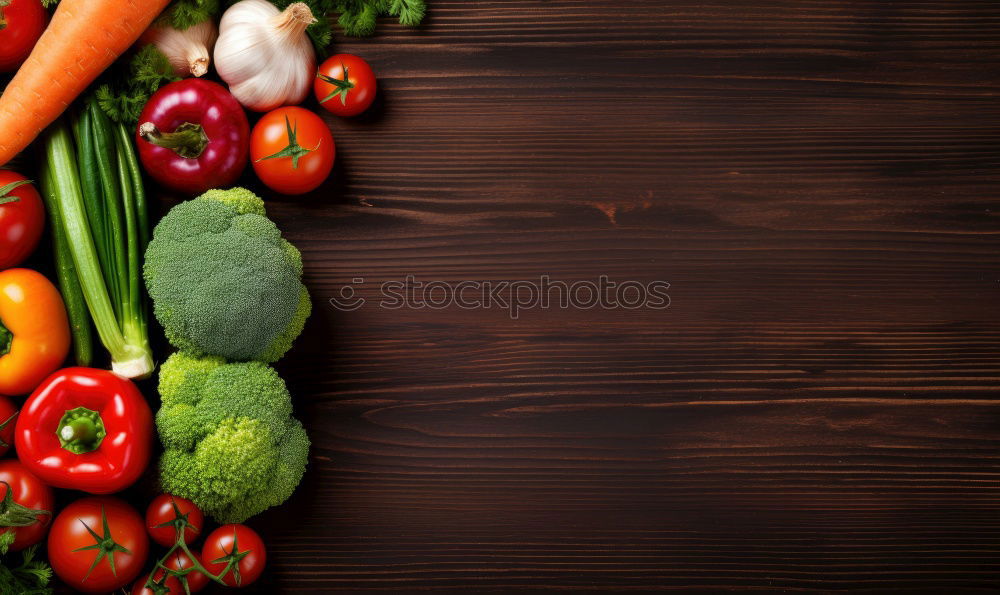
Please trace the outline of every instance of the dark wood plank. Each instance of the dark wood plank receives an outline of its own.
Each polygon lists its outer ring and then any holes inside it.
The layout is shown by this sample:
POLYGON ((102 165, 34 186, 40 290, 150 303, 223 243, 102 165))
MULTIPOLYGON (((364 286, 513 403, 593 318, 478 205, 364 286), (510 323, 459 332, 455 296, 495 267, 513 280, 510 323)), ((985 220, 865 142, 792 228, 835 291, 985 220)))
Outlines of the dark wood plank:
POLYGON ((300 344, 281 365, 315 444, 307 481, 290 503, 256 521, 269 537, 272 566, 262 590, 298 592, 724 589, 966 591, 1000 588, 1000 464, 997 429, 1000 418, 1000 203, 996 189, 1000 178, 1000 5, 991 1, 503 1, 433 1, 426 25, 415 32, 386 24, 372 40, 338 40, 338 49, 368 57, 380 76, 382 96, 373 113, 353 121, 329 119, 339 147, 337 174, 322 190, 299 200, 272 198, 271 213, 303 252, 317 310, 300 344), (409 275, 428 281, 561 279, 667 280, 672 304, 668 310, 531 310, 512 321, 502 309, 391 310, 377 307, 379 284, 409 275), (326 302, 358 276, 368 305, 341 313, 326 302))

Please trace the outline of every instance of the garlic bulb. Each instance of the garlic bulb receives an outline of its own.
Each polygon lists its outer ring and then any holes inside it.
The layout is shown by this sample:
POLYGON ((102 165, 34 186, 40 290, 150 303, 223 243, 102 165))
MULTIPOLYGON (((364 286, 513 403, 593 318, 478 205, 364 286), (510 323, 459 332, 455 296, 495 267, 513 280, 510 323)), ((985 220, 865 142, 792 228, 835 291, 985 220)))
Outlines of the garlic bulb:
POLYGON ((316 69, 315 51, 305 29, 316 20, 306 3, 298 2, 290 5, 282 12, 266 0, 241 0, 227 10, 220 21, 220 33, 214 53, 216 68, 220 76, 229 86, 234 97, 247 108, 257 111, 267 111, 283 105, 302 103, 309 92, 316 69))
POLYGON ((192 26, 184 30, 180 30, 167 26, 152 26, 142 37, 143 43, 152 43, 168 58, 177 76, 184 77, 192 76, 199 77, 207 73, 212 49, 218 36, 218 32, 213 20, 209 20, 192 26))

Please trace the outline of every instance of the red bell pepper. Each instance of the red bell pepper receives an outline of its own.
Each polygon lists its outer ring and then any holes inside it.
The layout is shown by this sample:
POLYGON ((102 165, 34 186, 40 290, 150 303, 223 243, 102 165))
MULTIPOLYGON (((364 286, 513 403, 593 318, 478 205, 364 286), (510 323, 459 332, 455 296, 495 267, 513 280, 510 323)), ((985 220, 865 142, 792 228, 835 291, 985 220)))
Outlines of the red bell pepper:
POLYGON ((248 161, 250 138, 249 124, 244 110, 227 89, 218 83, 192 78, 171 83, 158 90, 147 103, 140 117, 136 140, 140 160, 151 177, 171 189, 190 194, 200 194, 209 189, 229 187, 238 179, 248 161))
POLYGON ((15 443, 19 459, 32 472, 51 486, 79 490, 95 494, 107 494, 117 492, 133 484, 142 474, 150 459, 153 430, 153 418, 149 407, 139 390, 131 381, 104 370, 77 367, 60 370, 44 381, 26 401, 18 417, 15 432, 15 443))

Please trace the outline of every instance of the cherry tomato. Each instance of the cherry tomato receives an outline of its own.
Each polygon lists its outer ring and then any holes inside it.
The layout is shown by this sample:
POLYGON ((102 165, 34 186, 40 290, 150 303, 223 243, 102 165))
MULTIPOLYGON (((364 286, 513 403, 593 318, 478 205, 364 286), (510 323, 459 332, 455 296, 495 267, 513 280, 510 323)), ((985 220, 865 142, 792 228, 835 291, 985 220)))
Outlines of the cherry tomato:
POLYGON ((48 540, 49 561, 56 575, 69 586, 77 590, 90 593, 105 593, 116 590, 132 582, 141 571, 146 560, 149 549, 149 542, 142 517, 124 501, 111 497, 87 497, 76 501, 67 506, 54 520, 48 540))
MULTIPOLYGON (((164 564, 168 569, 175 570, 183 570, 193 566, 190 558, 182 551, 178 549, 168 558, 164 564)), ((190 592, 194 593, 200 591, 206 587, 211 579, 200 571, 194 570, 185 575, 190 592)), ((202 558, 196 553, 192 552, 199 563, 203 564, 202 558)), ((162 569, 157 576, 162 576, 162 569)))
POLYGON ((17 69, 28 56, 46 27, 47 13, 39 0, 11 0, 9 4, 0 8, 0 72, 11 72, 17 69))
POLYGON ((14 441, 14 430, 16 426, 16 417, 18 410, 12 401, 7 397, 0 395, 0 456, 5 455, 14 441))
POLYGON ((245 587, 258 579, 263 571, 266 563, 266 552, 263 542, 257 533, 245 525, 229 524, 218 528, 207 537, 202 552, 202 558, 205 568, 214 575, 219 575, 226 567, 229 560, 240 557, 237 567, 229 571, 221 578, 228 586, 245 587))
POLYGON ((329 128, 321 118, 312 112, 299 107, 283 107, 272 111, 261 118, 252 131, 250 154, 254 169, 260 179, 270 188, 280 193, 292 195, 306 193, 318 187, 328 176, 335 161, 335 144, 329 128))
POLYGON ((369 64, 360 57, 350 54, 337 54, 326 60, 320 67, 314 82, 314 92, 321 105, 333 114, 340 116, 355 116, 367 110, 375 99, 377 88, 376 78, 369 64))
MULTIPOLYGON (((152 589, 145 586, 149 576, 148 572, 135 581, 131 590, 131 595, 180 595, 184 594, 184 590, 178 579, 172 576, 167 579, 163 584, 168 589, 165 593, 161 591, 158 593, 152 589)), ((157 576, 162 576, 162 572, 157 576)))
POLYGON ((9 522, 18 516, 17 523, 31 523, 18 526, 0 527, 0 534, 15 531, 15 538, 10 548, 16 551, 40 542, 48 531, 54 508, 53 490, 33 474, 16 459, 0 461, 0 509, 9 522), (49 514, 32 514, 32 511, 49 511, 49 514), (10 489, 11 501, 6 500, 10 489))
MULTIPOLYGON (((0 270, 17 266, 31 254, 37 245, 43 231, 45 219, 45 210, 40 196, 36 189, 24 176, 8 170, 0 170, 0 270)), ((3 32, 0 30, 0 53, 2 53, 2 40, 3 32)))
POLYGON ((167 494, 161 494, 152 501, 146 512, 146 526, 152 540, 162 546, 167 547, 173 546, 176 541, 176 529, 171 523, 177 518, 179 510, 180 516, 186 516, 189 523, 184 533, 184 544, 190 544, 198 538, 204 525, 204 517, 199 508, 189 500, 167 494))

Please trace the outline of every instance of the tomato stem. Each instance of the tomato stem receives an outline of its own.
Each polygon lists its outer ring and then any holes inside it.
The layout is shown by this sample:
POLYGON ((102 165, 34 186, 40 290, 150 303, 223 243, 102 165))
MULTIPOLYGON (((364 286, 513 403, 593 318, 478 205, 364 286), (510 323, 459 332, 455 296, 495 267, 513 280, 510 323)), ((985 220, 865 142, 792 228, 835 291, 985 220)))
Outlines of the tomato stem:
POLYGON ((286 115, 285 117, 286 123, 286 132, 289 144, 285 148, 278 152, 271 155, 260 158, 256 162, 272 159, 288 157, 292 159, 292 165, 293 169, 297 169, 299 160, 303 156, 319 148, 320 141, 315 148, 311 149, 305 148, 298 144, 297 137, 297 121, 294 128, 286 115))
POLYGON ((98 449, 106 434, 103 422, 99 413, 84 407, 79 407, 65 412, 57 427, 56 433, 62 447, 76 454, 84 454, 98 449))
POLYGON ((210 573, 188 547, 183 538, 188 527, 195 527, 189 522, 187 514, 181 514, 175 502, 174 504, 175 518, 157 526, 174 526, 176 531, 176 540, 163 557, 156 562, 144 586, 155 591, 155 585, 164 585, 169 576, 174 576, 181 582, 185 592, 189 592, 187 581, 187 575, 193 572, 200 572, 211 580, 224 586, 230 586, 222 579, 232 571, 238 586, 241 581, 238 565, 241 560, 249 554, 249 550, 240 552, 236 540, 236 534, 234 534, 233 550, 218 560, 211 563, 228 562, 218 575, 210 573), (164 564, 178 550, 182 551, 187 557, 191 565, 186 568, 178 570, 169 568, 164 564), (163 569, 163 575, 159 581, 153 579, 157 569, 163 569))
POLYGON ((38 516, 45 515, 51 515, 51 511, 40 509, 31 509, 17 502, 13 498, 13 490, 7 481, 1 481, 0 482, 6 489, 3 499, 0 502, 0 528, 17 527, 29 526, 38 521, 38 516))
MULTIPOLYGON (((12 414, 4 421, 0 425, 0 432, 7 428, 11 423, 13 423, 19 412, 19 410, 12 414)), ((0 447, 8 447, 11 446, 4 441, 5 440, 0 439, 0 447)))
POLYGON ((348 94, 356 85, 349 80, 349 68, 341 62, 343 75, 343 79, 338 79, 318 72, 317 77, 323 81, 334 86, 335 90, 333 91, 320 101, 321 104, 335 97, 339 96, 343 105, 346 105, 346 98, 348 94))
POLYGON ((162 132, 151 122, 144 122, 139 129, 139 134, 144 140, 160 147, 171 149, 180 156, 187 159, 197 159, 207 147, 209 140, 202 126, 198 124, 187 122, 183 123, 176 128, 174 132, 162 132))
POLYGON ((20 197, 10 194, 15 189, 23 185, 30 184, 31 180, 22 180, 18 181, 15 181, 0 187, 0 205, 19 201, 20 197))
POLYGON ((114 556, 115 552, 121 552, 127 554, 132 554, 128 549, 114 541, 108 523, 105 509, 103 504, 101 508, 102 528, 102 535, 98 535, 86 522, 81 519, 80 521, 96 543, 92 545, 86 546, 72 550, 72 552, 78 552, 90 550, 96 550, 97 554, 94 559, 83 580, 84 583, 90 575, 90 574, 102 559, 107 559, 109 565, 113 576, 117 576, 114 556))
POLYGON ((7 355, 10 351, 13 340, 13 334, 4 325, 2 320, 0 320, 0 357, 7 355))

